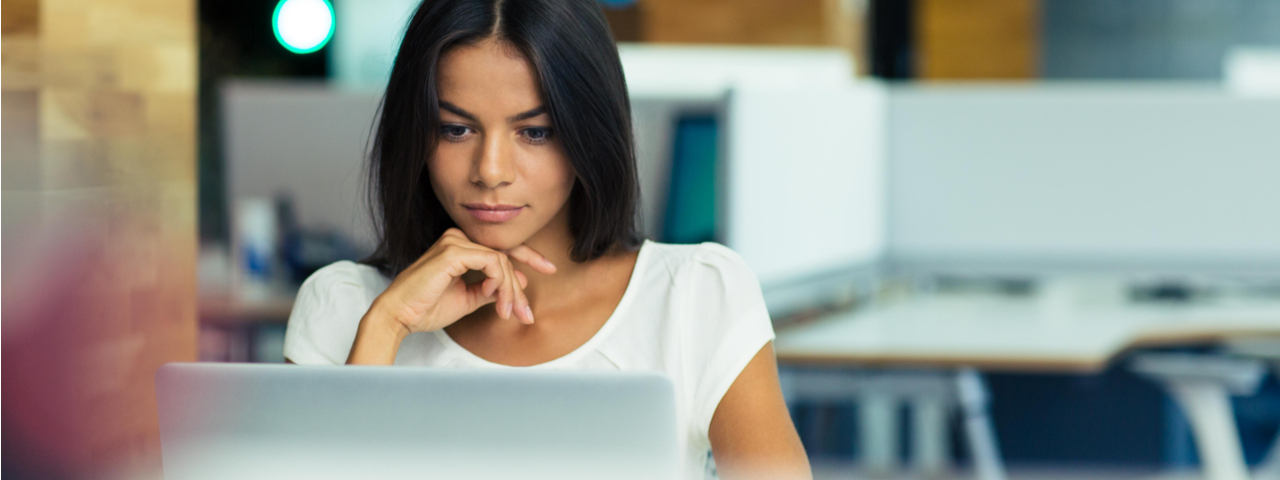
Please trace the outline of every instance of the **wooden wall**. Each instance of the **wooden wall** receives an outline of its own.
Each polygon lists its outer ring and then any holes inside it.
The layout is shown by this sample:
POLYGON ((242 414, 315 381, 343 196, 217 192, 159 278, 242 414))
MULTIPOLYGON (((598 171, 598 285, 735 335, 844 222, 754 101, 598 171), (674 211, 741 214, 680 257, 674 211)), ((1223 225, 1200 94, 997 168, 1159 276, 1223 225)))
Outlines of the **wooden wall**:
POLYGON ((166 362, 196 359, 196 103, 197 61, 195 0, 7 0, 3 1, 3 309, 4 452, 6 468, 38 478, 119 475, 136 478, 157 475, 159 449, 153 378, 156 367, 166 362))
POLYGON ((644 39, 652 42, 683 43, 783 44, 790 45, 820 45, 824 43, 823 5, 821 0, 778 1, 774 0, 646 0, 640 4, 645 13, 644 39))
POLYGON ((865 57, 864 18, 867 0, 640 0, 637 6, 638 41, 670 43, 817 46, 825 45, 847 48, 858 61, 865 57))
POLYGON ((1029 79, 1039 77, 1040 28, 1040 0, 916 0, 915 31, 917 53, 917 74, 920 79, 1029 79))
MULTIPOLYGON (((620 40, 665 43, 768 45, 831 45, 847 48, 855 58, 860 72, 867 73, 868 47, 868 0, 641 0, 632 8, 608 13, 620 40)), ((1040 0, 910 0, 914 6, 912 31, 915 54, 915 77, 922 79, 1030 79, 1040 76, 1040 0)), ((889 2, 909 0, 879 0, 889 2)))

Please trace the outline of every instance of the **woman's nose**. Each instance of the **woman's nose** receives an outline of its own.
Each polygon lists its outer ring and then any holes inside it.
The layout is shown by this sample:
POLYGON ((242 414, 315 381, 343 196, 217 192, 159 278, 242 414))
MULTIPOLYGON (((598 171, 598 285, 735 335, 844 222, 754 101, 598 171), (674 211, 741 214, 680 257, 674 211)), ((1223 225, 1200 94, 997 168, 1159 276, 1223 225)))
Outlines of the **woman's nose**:
POLYGON ((515 179, 516 171, 511 147, 501 135, 494 135, 485 137, 473 176, 473 182, 484 187, 493 188, 512 183, 515 179))

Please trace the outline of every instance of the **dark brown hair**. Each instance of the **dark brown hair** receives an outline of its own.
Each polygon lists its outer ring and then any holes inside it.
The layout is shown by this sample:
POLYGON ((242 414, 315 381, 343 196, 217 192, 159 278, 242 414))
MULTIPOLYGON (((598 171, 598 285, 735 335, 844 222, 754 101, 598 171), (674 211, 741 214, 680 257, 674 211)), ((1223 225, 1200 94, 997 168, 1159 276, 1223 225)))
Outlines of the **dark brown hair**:
POLYGON ((518 50, 533 67, 554 130, 577 179, 568 198, 570 230, 575 241, 570 252, 572 260, 580 262, 597 258, 616 247, 634 249, 642 240, 637 228, 639 196, 629 100, 617 48, 602 11, 595 0, 426 0, 419 6, 409 22, 395 61, 381 106, 368 165, 369 206, 379 238, 375 252, 361 262, 377 267, 383 274, 393 278, 425 252, 449 228, 456 226, 431 189, 426 159, 435 149, 440 122, 437 77, 439 59, 451 48, 494 38, 518 50))

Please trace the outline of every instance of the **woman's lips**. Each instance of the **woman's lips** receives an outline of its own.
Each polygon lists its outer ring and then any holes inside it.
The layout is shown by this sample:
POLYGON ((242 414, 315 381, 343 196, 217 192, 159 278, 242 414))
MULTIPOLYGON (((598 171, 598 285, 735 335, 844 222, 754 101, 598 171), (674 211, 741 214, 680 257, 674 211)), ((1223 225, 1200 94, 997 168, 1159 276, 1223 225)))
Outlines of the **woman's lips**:
POLYGON ((483 222, 502 223, 510 220, 521 214, 524 206, 505 205, 465 204, 464 207, 473 217, 483 222))

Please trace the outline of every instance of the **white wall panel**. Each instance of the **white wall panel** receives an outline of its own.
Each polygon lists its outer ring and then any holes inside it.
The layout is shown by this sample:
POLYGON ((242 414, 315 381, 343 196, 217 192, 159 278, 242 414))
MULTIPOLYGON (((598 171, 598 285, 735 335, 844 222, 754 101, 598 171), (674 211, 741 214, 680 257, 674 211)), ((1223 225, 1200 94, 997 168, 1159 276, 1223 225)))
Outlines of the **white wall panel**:
POLYGON ((889 238, 893 259, 908 264, 1076 264, 1092 266, 1127 265, 1280 265, 1280 99, 1241 98, 1216 85, 1143 83, 1128 83, 894 87, 890 98, 889 238))
POLYGON ((727 108, 725 170, 724 230, 726 243, 743 256, 766 286, 854 265, 872 263, 882 257, 884 246, 885 91, 879 83, 861 82, 832 87, 783 88, 779 87, 741 87, 731 93, 727 108))

